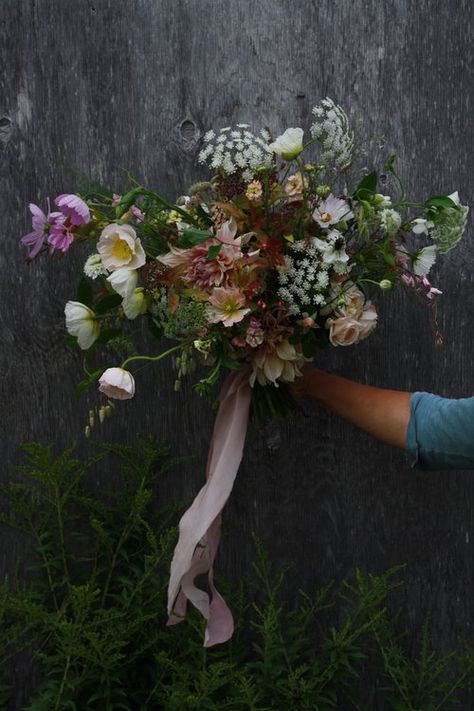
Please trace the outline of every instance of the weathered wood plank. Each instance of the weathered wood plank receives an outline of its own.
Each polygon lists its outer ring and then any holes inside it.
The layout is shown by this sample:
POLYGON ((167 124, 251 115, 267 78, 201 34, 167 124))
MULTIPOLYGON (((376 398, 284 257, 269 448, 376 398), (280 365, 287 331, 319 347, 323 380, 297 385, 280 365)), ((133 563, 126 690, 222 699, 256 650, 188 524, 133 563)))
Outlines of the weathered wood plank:
MULTIPOLYGON (((0 78, 0 193, 2 197, 0 348, 2 460, 16 461, 18 442, 34 439, 53 441, 58 448, 81 436, 88 407, 72 395, 80 364, 63 346, 63 304, 69 298, 84 255, 72 254, 61 265, 41 261, 25 268, 17 238, 29 229, 26 203, 76 188, 67 166, 116 187, 124 167, 142 181, 172 197, 205 173, 195 162, 199 139, 207 128, 243 121, 280 130, 290 125, 309 125, 311 106, 328 93, 364 120, 371 131, 388 135, 387 150, 396 149, 409 191, 416 196, 458 188, 465 201, 473 203, 474 181, 472 170, 474 24, 470 0, 378 3, 374 0, 329 1, 291 0, 133 0, 4 0, 0 7, 0 46, 3 71, 0 78)), ((413 473, 403 455, 371 440, 335 418, 314 408, 307 419, 250 433, 245 459, 226 516, 228 531, 218 565, 230 576, 239 577, 247 568, 251 550, 250 531, 255 529, 278 563, 294 562, 294 585, 308 588, 350 575, 356 566, 374 572, 407 561, 406 588, 398 597, 413 625, 419 625, 427 610, 433 613, 437 646, 447 651, 461 633, 472 639, 473 599, 474 478, 470 472, 413 473)), ((358 348, 324 353, 319 364, 358 380, 388 387, 429 390, 451 396, 473 394, 471 318, 474 308, 471 236, 436 269, 436 280, 445 292, 438 313, 446 343, 435 348, 426 313, 400 293, 381 305, 381 324, 376 334, 358 348)), ((154 432, 170 441, 179 453, 198 453, 197 461, 184 465, 166 495, 191 496, 201 484, 212 415, 205 403, 189 392, 174 394, 169 366, 142 371, 138 379, 139 396, 104 426, 103 437, 129 441, 136 432, 154 432)), ((1 547, 0 578, 21 552, 21 543, 5 537, 1 547)))

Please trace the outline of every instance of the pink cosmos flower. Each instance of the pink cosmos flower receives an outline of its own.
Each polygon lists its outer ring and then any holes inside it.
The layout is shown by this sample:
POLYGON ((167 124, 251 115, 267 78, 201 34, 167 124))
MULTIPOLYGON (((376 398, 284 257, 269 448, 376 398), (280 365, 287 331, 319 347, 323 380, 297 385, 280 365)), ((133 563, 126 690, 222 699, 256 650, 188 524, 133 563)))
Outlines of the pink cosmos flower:
POLYGON ((69 248, 74 240, 74 233, 69 218, 68 218, 63 222, 57 221, 52 227, 48 238, 48 242, 52 247, 65 253, 69 248))
POLYGON ((61 194, 55 198, 55 203, 63 214, 64 215, 69 218, 72 225, 77 226, 88 223, 91 219, 90 210, 87 204, 80 198, 76 195, 72 194, 61 194))
POLYGON ((47 216, 37 205, 30 203, 29 208, 32 214, 32 223, 33 231, 25 235, 21 239, 21 243, 32 248, 27 257, 27 261, 32 261, 40 252, 44 243, 48 236, 52 227, 58 222, 62 222, 64 218, 63 214, 59 212, 50 212, 50 201, 48 197, 48 212, 47 216))
POLYGON ((325 200, 321 201, 319 205, 313 212, 313 218, 321 227, 326 228, 338 223, 343 220, 347 221, 353 218, 354 215, 346 201, 336 197, 331 193, 325 200))
POLYGON ((250 312, 250 308, 242 308, 245 303, 245 298, 238 288, 221 288, 217 287, 213 291, 209 299, 211 306, 209 310, 209 316, 212 323, 222 322, 224 326, 229 327, 236 323, 240 322, 246 314, 250 312))

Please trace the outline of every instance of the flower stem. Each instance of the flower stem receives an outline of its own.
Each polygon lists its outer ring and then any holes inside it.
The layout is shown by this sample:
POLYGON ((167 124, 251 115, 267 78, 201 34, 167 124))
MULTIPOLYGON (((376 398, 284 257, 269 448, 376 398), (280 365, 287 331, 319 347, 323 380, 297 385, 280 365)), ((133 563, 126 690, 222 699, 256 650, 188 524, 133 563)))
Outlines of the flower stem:
POLYGON ((162 359, 174 352, 185 347, 193 341, 185 341, 165 351, 157 356, 141 356, 143 355, 132 356, 128 358, 122 363, 121 368, 125 368, 127 364, 133 361, 141 360, 150 361, 157 361, 162 359))

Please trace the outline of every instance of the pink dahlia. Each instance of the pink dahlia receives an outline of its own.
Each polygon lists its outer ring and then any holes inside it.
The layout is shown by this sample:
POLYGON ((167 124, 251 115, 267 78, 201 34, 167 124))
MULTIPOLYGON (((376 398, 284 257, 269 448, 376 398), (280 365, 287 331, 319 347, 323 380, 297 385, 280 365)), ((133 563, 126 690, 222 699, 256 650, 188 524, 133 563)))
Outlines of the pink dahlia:
POLYGON ((87 223, 91 220, 90 210, 87 204, 80 198, 76 195, 72 194, 62 194, 55 198, 55 203, 63 214, 64 215, 69 218, 72 225, 77 226, 87 223))
POLYGON ((216 239, 212 238, 203 243, 197 245, 190 250, 188 256, 188 265, 184 278, 197 288, 205 290, 209 290, 215 287, 226 286, 229 282, 230 273, 233 269, 235 260, 241 256, 240 248, 237 248, 228 244, 223 244, 216 239), (209 259, 209 247, 218 245, 221 244, 221 248, 217 254, 213 259, 209 259))

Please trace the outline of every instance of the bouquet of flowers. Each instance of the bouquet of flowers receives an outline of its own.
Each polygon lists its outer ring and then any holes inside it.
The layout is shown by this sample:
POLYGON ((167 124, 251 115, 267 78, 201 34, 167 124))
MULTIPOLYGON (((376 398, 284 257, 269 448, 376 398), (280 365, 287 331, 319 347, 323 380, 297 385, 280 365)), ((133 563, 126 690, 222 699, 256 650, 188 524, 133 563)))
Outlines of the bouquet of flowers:
POLYGON ((246 123, 206 132, 198 160, 212 171, 208 181, 197 183, 173 203, 138 183, 123 196, 94 190, 82 195, 62 194, 53 201, 58 210, 45 212, 30 203, 34 230, 21 239, 29 247, 28 262, 45 253, 55 258, 81 243, 92 245, 79 286, 77 300, 66 302, 65 315, 69 340, 83 350, 87 377, 77 386, 81 392, 95 383, 108 399, 98 410, 100 422, 111 412, 113 401, 131 398, 135 392, 135 379, 128 367, 138 360, 156 361, 173 354, 177 369, 176 388, 180 386, 182 376, 193 371, 197 363, 208 369, 193 387, 202 394, 209 393, 223 371, 231 371, 223 386, 208 462, 206 482, 180 523, 180 535, 171 567, 169 594, 169 624, 182 620, 189 599, 207 619, 205 645, 226 641, 232 634, 232 615, 213 584, 213 563, 219 540, 221 511, 229 495, 242 455, 249 414, 258 419, 278 417, 296 406, 285 385, 294 381, 321 346, 350 346, 368 337, 378 324, 374 297, 400 285, 432 307, 440 292, 427 278, 438 254, 446 253, 462 238, 469 208, 461 204, 457 193, 433 196, 420 203, 408 202, 392 156, 388 157, 382 169, 397 189, 395 197, 378 192, 379 174, 362 169, 352 187, 348 187, 350 170, 361 151, 345 111, 328 97, 313 109, 314 119, 306 143, 302 128, 289 128, 275 139, 266 127, 257 136, 246 123), (154 336, 171 339, 175 344, 158 354, 138 355, 129 344, 128 325, 140 317, 146 319, 154 336), (109 352, 124 346, 127 354, 122 363, 91 366, 101 345, 109 352), (210 595, 193 585, 196 575, 208 572, 210 595), (310 163, 303 155, 318 153, 310 163))

